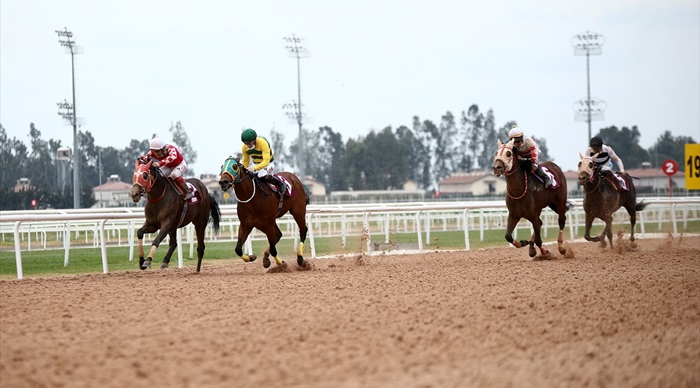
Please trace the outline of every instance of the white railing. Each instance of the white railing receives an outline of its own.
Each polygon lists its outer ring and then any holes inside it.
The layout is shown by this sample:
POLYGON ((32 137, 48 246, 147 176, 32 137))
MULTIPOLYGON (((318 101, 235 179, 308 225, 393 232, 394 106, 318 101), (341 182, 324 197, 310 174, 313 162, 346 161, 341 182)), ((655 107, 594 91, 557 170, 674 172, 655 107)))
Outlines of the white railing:
MULTIPOLYGON (((404 232, 414 232, 417 238, 417 250, 422 251, 430 244, 430 235, 434 225, 441 225, 444 231, 450 225, 464 231, 465 250, 470 250, 469 231, 479 229, 481 241, 486 230, 496 228, 505 230, 507 211, 504 201, 446 202, 377 204, 311 205, 307 208, 308 239, 312 258, 316 258, 315 233, 319 237, 336 236, 340 238, 342 247, 346 247, 346 237, 362 234, 366 251, 371 251, 371 234, 384 236, 383 243, 389 243, 391 233, 399 231, 403 226, 404 232), (324 233, 324 223, 328 229, 324 233), (376 225, 373 232, 371 225, 376 225)), ((108 273, 106 246, 108 238, 106 232, 119 233, 118 244, 122 244, 121 231, 126 230, 130 261, 134 259, 135 231, 144 221, 143 208, 102 208, 98 209, 76 209, 0 212, 0 232, 3 236, 11 231, 13 235, 18 279, 23 279, 21 252, 21 241, 27 235, 27 251, 31 250, 31 232, 37 236, 43 249, 47 247, 47 232, 52 232, 62 240, 64 254, 64 266, 68 266, 72 232, 77 239, 82 232, 89 245, 88 233, 93 233, 92 245, 101 248, 103 273, 108 273)), ((645 222, 672 222, 673 234, 677 233, 678 210, 686 227, 688 220, 700 220, 700 197, 678 197, 674 198, 647 198, 643 200, 651 206, 637 214, 642 236, 645 232, 645 222)), ((221 237, 213 236, 212 228, 208 228, 209 239, 220 241, 235 241, 237 237, 233 230, 238 226, 236 205, 221 206, 221 237), (224 229, 230 229, 230 236, 226 239, 224 229)), ((567 216, 571 239, 575 238, 575 230, 582 225, 584 217, 581 200, 575 200, 573 209, 567 216)), ((290 215, 277 220, 280 227, 292 232, 296 244, 298 240, 297 227, 290 215)), ((544 237, 548 226, 555 226, 557 222, 555 212, 543 211, 544 237)), ((193 230, 190 224, 185 230, 190 247, 190 258, 194 250, 193 230)), ((629 222, 623 208, 617 212, 626 216, 615 217, 616 224, 629 222)), ((182 244, 178 244, 178 267, 183 268, 182 244)), ((248 253, 252 253, 253 232, 244 245, 248 253)), ((531 228, 529 222, 522 220, 517 228, 531 228)), ((182 242, 179 229, 177 239, 182 242)))

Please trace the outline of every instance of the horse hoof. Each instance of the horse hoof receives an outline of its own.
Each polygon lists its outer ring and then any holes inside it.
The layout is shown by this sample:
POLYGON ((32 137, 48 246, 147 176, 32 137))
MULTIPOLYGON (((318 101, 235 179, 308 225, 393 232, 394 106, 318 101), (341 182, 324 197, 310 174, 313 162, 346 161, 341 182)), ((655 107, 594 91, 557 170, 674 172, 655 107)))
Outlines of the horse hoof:
POLYGON ((535 257, 537 253, 536 248, 535 250, 534 246, 530 245, 529 250, 529 256, 531 257, 535 257))
POLYGON ((306 264, 302 256, 298 256, 297 258, 297 262, 299 266, 304 267, 306 266, 306 264))
POLYGON ((140 268, 141 270, 145 270, 149 268, 150 268, 152 260, 151 259, 147 259, 141 264, 140 268))
POLYGON ((558 249, 560 254, 562 255, 566 255, 567 251, 566 248, 562 247, 558 247, 560 248, 558 249))
POLYGON ((265 268, 269 268, 271 264, 271 262, 269 258, 268 257, 264 257, 263 260, 263 267, 265 268))
POLYGON ((167 269, 169 267, 169 263, 163 262, 160 267, 162 269, 167 269))
POLYGON ((257 256, 255 255, 249 255, 249 262, 254 262, 257 258, 257 256))

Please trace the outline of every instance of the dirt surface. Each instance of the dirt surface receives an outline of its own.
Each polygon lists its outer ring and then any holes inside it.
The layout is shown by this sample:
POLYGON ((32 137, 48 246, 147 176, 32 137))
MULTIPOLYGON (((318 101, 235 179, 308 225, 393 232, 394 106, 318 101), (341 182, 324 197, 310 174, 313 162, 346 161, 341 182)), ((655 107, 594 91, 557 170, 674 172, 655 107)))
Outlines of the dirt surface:
POLYGON ((298 271, 291 255, 289 270, 267 272, 259 262, 248 264, 234 260, 204 264, 202 274, 194 274, 194 268, 121 272, 111 274, 0 281, 0 387, 372 387, 637 386, 700 387, 700 237, 642 239, 635 250, 620 242, 613 251, 591 243, 566 243, 573 253, 565 257, 555 253, 552 260, 530 260, 526 249, 504 248, 416 255, 385 255, 311 260, 311 270, 298 271))

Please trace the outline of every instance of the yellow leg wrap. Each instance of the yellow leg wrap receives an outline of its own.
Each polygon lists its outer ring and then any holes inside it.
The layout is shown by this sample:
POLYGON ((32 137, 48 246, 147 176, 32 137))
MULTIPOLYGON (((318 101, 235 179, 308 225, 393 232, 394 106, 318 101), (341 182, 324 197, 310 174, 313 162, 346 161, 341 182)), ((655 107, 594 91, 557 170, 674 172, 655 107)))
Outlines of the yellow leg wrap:
POLYGON ((150 252, 148 257, 149 257, 153 258, 156 250, 156 246, 152 245, 151 248, 150 252))
POLYGON ((283 264, 283 260, 279 259, 281 258, 275 257, 274 258, 276 262, 276 264, 281 266, 283 264))
POLYGON ((303 256, 303 249, 304 245, 303 242, 300 242, 298 246, 297 255, 299 256, 303 256))
POLYGON ((242 258, 244 262, 250 262, 250 258, 249 255, 245 254, 244 255, 240 257, 242 258))

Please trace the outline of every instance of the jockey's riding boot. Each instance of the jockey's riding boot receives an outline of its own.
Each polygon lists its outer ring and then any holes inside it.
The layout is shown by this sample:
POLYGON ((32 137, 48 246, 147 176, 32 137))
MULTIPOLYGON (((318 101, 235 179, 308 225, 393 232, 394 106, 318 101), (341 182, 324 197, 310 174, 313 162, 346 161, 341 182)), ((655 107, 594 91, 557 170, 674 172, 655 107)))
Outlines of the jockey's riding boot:
POLYGON ((548 189, 552 186, 552 183, 548 175, 538 166, 534 171, 534 173, 542 179, 545 185, 545 188, 548 189))
POLYGON ((614 174, 613 171, 609 170, 604 170, 600 172, 612 185, 615 190, 618 191, 618 184, 617 179, 614 174))
POLYGON ((280 195, 280 196, 284 196, 284 195, 286 191, 286 186, 280 179, 273 175, 270 175, 271 179, 271 180, 278 188, 280 195))
POLYGON ((180 188, 184 196, 183 195, 183 200, 187 201, 188 200, 192 198, 192 194, 186 184, 185 180, 181 177, 180 177, 175 180, 176 182, 180 188))

